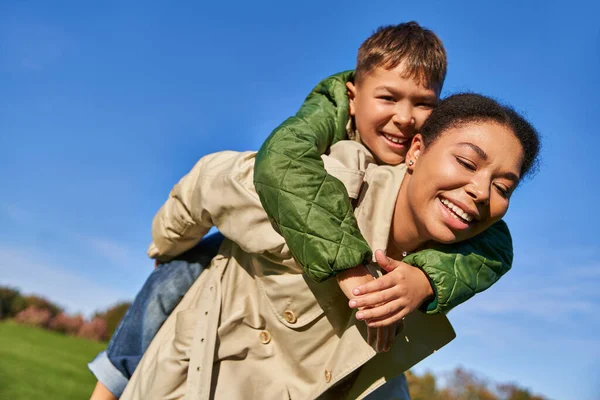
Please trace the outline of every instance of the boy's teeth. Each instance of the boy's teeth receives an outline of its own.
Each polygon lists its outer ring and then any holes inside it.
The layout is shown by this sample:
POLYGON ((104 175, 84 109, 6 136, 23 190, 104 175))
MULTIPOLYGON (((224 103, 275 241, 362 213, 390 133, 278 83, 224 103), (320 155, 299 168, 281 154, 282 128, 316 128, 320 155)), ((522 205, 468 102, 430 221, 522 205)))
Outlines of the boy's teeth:
POLYGON ((472 216, 468 214, 463 210, 446 199, 441 199, 441 201, 448 209, 452 210, 454 214, 451 215, 456 216, 454 217, 458 216, 468 222, 471 222, 473 218, 472 216))
POLYGON ((407 139, 402 139, 395 137, 394 136, 383 133, 384 137, 385 137, 389 140, 395 143, 400 144, 404 143, 406 140, 407 139))

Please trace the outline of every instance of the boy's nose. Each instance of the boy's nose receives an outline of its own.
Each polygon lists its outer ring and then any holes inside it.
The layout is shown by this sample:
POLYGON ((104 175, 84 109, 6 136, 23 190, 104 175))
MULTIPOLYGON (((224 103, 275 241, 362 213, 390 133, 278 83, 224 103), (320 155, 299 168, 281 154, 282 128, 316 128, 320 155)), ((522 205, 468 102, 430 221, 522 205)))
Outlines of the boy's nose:
POLYGON ((393 122, 397 125, 402 127, 413 126, 415 125, 415 119, 412 115, 412 111, 410 107, 406 107, 398 106, 392 118, 393 122))

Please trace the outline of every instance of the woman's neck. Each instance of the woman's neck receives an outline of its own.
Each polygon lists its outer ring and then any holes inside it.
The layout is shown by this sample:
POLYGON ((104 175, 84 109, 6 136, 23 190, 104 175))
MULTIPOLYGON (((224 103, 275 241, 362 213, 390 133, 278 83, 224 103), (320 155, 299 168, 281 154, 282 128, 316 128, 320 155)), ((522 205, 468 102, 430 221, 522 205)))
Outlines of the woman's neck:
POLYGON ((420 235, 417 227, 415 218, 408 201, 408 195, 407 191, 408 183, 411 179, 410 172, 407 172, 399 191, 394 210, 390 232, 388 247, 388 256, 395 259, 400 259, 408 253, 416 251, 426 243, 427 239, 420 235))

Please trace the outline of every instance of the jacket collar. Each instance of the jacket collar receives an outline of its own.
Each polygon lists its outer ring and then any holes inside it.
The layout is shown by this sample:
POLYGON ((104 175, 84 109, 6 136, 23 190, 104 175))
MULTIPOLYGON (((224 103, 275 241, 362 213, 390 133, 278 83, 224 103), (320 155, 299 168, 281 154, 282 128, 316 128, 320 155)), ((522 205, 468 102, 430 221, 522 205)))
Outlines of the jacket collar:
POLYGON ((359 228, 364 237, 373 251, 373 261, 375 261, 374 253, 377 249, 386 250, 388 244, 391 227, 397 196, 402 182, 406 172, 406 167, 405 163, 395 166, 370 164, 365 173, 364 181, 358 203, 355 212, 359 228))

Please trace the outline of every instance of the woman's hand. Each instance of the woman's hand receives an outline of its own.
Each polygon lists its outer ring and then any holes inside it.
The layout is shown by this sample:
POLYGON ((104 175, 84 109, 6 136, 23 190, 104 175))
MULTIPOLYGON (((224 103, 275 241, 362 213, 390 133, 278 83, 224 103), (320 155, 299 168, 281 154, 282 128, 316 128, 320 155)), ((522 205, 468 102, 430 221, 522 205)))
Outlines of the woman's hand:
MULTIPOLYGON (((367 342, 374 347, 377 352, 387 352, 390 348, 393 340, 398 332, 402 331, 404 327, 402 321, 398 321, 388 325, 376 328, 367 326, 367 342)), ((349 299, 353 298, 352 290, 357 287, 370 282, 374 282, 374 278, 367 270, 364 266, 359 266, 354 268, 344 271, 336 275, 338 280, 338 284, 344 293, 349 299)), ((360 312, 364 311, 366 307, 359 307, 360 312)))
MULTIPOLYGON (((358 286, 369 282, 374 281, 374 277, 369 273, 363 265, 338 273, 336 276, 340 287, 344 293, 349 299, 353 298, 352 290, 358 286)), ((388 351, 399 327, 397 322, 388 326, 377 328, 368 327, 367 334, 367 342, 379 352, 388 351)), ((365 310, 362 306, 359 310, 365 310)))
POLYGON ((422 270, 404 263, 389 258, 380 250, 376 250, 376 259, 378 263, 387 273, 382 277, 354 288, 352 292, 353 296, 348 304, 352 308, 358 308, 357 319, 366 321, 368 326, 374 328, 389 326, 400 321, 408 314, 416 309, 426 300, 434 295, 434 293, 428 278, 422 270))
POLYGON ((370 345, 374 346, 377 352, 386 352, 390 350, 391 345, 397 334, 404 329, 404 322, 400 320, 389 325, 376 328, 367 326, 368 332, 367 341, 370 345))

